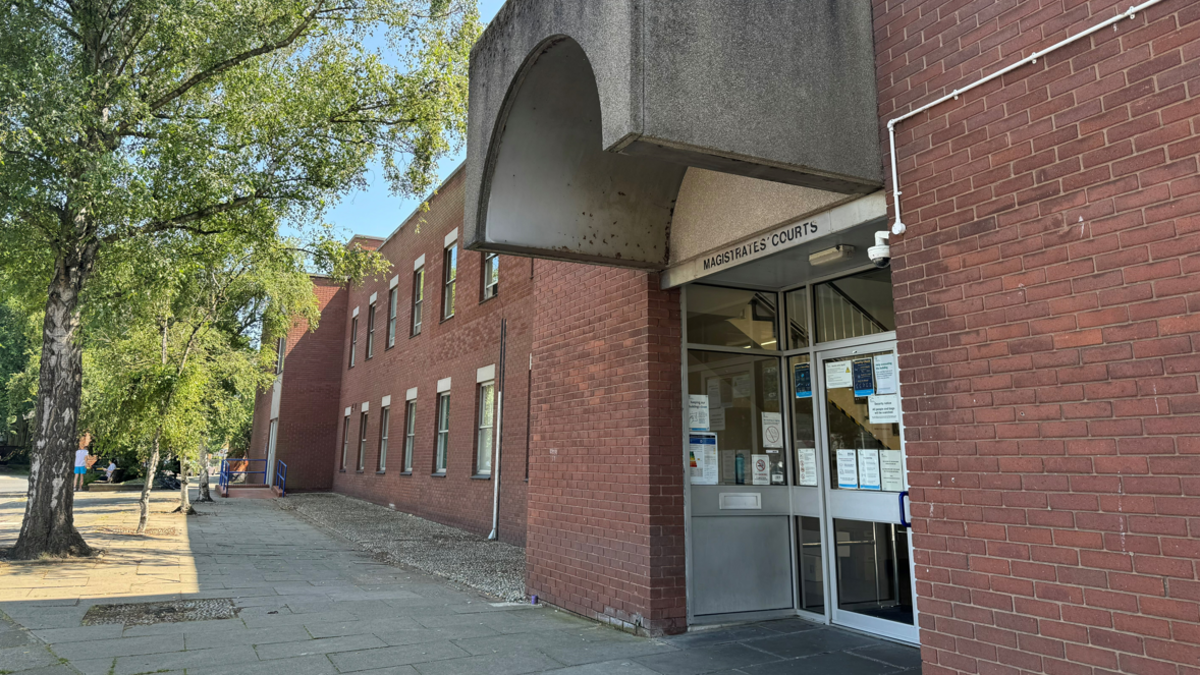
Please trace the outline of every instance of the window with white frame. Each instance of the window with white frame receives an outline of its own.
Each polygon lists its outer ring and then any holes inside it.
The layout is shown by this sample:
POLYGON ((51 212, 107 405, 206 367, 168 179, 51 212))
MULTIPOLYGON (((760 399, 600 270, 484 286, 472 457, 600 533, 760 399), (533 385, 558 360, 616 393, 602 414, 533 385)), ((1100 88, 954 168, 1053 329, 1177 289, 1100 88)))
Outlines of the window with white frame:
POLYGON ((494 417, 495 411, 495 381, 489 381, 478 384, 478 423, 476 443, 477 456, 476 461, 476 473, 480 475, 490 475, 492 470, 494 417))
POLYGON ((398 289, 394 287, 389 290, 387 336, 387 348, 391 348, 395 345, 396 333, 397 309, 398 289))
POLYGON ((356 358, 356 354, 358 331, 358 317, 352 318, 350 347, 349 360, 349 367, 354 367, 356 358))
POLYGON ((372 302, 369 306, 368 311, 368 324, 366 344, 366 359, 371 359, 374 354, 374 337, 376 317, 376 303, 372 302))
POLYGON ((416 415, 416 400, 409 400, 406 405, 406 422, 403 470, 411 473, 413 468, 413 460, 415 441, 416 415))
POLYGON ((453 242, 444 250, 443 267, 443 278, 444 282, 443 297, 443 320, 453 317, 455 310, 456 280, 457 270, 457 242, 453 242))
POLYGON ((360 441, 358 451, 358 455, 357 470, 362 471, 365 465, 365 452, 367 440, 368 424, 368 411, 362 411, 360 421, 360 441))
POLYGON ((275 373, 280 374, 283 372, 286 349, 286 337, 280 337, 277 341, 277 357, 275 373))
POLYGON ((482 300, 487 300, 494 297, 498 294, 499 268, 499 259, 497 253, 489 252, 483 254, 482 265, 482 300))
POLYGON ((438 394, 436 451, 434 473, 445 473, 447 469, 447 461, 450 419, 450 392, 445 392, 438 394))
POLYGON ((412 312, 412 330, 411 334, 415 336, 421 333, 422 325, 423 293, 424 280, 425 272, 423 266, 414 271, 413 305, 412 312))
POLYGON ((350 415, 346 414, 344 418, 343 435, 343 445, 341 461, 341 470, 345 471, 347 462, 350 422, 350 415))
POLYGON ((379 451, 378 471, 382 472, 386 470, 386 459, 388 447, 388 436, 390 412, 390 406, 385 406, 381 408, 379 451))

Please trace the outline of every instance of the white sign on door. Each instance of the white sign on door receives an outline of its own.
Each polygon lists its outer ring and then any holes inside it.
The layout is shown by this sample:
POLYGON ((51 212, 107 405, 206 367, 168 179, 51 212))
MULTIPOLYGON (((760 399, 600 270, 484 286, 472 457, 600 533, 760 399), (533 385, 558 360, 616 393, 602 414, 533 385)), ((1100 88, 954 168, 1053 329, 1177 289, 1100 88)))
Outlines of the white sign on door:
POLYGON ((858 489, 858 481, 857 452, 853 449, 839 449, 837 452, 837 467, 838 485, 839 489, 858 489))
POLYGON ((769 468, 770 464, 768 455, 764 454, 751 454, 752 478, 752 485, 770 485, 769 468))
POLYGON ((689 395, 689 428, 693 431, 709 431, 709 411, 708 396, 704 395, 689 395))
POLYGON ((783 436, 782 417, 781 413, 775 412, 762 412, 761 415, 763 446, 767 448, 783 448, 783 436))

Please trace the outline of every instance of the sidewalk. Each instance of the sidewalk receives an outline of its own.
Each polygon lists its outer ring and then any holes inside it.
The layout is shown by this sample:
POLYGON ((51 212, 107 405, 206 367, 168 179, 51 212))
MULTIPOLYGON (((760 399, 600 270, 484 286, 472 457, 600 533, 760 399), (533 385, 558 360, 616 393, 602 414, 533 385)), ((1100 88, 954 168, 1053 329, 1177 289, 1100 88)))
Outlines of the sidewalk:
MULTIPOLYGON (((135 675, 154 672, 175 675, 338 675, 456 675, 549 672, 559 675, 687 675, 699 673, 762 675, 797 672, 848 675, 885 675, 919 667, 917 650, 792 619, 663 639, 639 638, 553 609, 517 603, 495 603, 476 592, 423 573, 388 565, 279 508, 273 501, 227 500, 198 506, 203 515, 186 519, 163 513, 173 507, 174 494, 155 494, 151 537, 137 538, 124 533, 136 523, 136 494, 81 494, 76 497, 77 522, 89 543, 108 549, 101 559, 52 563, 0 563, 0 609, 11 621, 0 615, 0 671, 28 675, 135 675), (216 600, 199 611, 230 614, 231 618, 165 623, 84 624, 90 607, 116 603, 177 602, 188 599, 216 600)), ((0 547, 11 546, 18 530, 24 499, 0 496, 0 547)))

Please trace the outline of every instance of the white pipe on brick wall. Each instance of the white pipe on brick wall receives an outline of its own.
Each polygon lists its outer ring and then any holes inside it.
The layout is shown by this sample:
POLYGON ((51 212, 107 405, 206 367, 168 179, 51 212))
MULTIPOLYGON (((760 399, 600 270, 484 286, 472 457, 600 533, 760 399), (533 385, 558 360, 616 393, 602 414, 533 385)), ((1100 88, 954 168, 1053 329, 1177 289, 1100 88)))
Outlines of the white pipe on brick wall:
POLYGON ((1137 13, 1157 4, 1163 0, 1148 0, 1111 18, 1020 60, 973 83, 957 89, 946 95, 887 122, 889 136, 893 193, 893 206, 896 217, 891 232, 898 235, 905 232, 906 226, 902 223, 900 200, 901 194, 896 153, 895 128, 901 122, 950 100, 1000 77, 1024 65, 1034 63, 1040 58, 1056 50, 1097 32, 1126 18, 1132 19, 1137 13))

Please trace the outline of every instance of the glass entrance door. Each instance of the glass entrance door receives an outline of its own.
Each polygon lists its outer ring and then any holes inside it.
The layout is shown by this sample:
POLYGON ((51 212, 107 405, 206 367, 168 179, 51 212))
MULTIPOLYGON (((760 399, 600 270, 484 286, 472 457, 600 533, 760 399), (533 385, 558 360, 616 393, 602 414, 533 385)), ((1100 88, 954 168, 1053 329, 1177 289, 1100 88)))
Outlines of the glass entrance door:
MULTIPOLYGON (((818 402, 822 432, 819 444, 824 473, 826 556, 829 584, 831 622, 907 641, 917 641, 909 534, 906 507, 907 484, 901 434, 899 386, 894 342, 817 352, 818 402)), ((806 454, 797 458, 801 462, 817 463, 806 454)))

